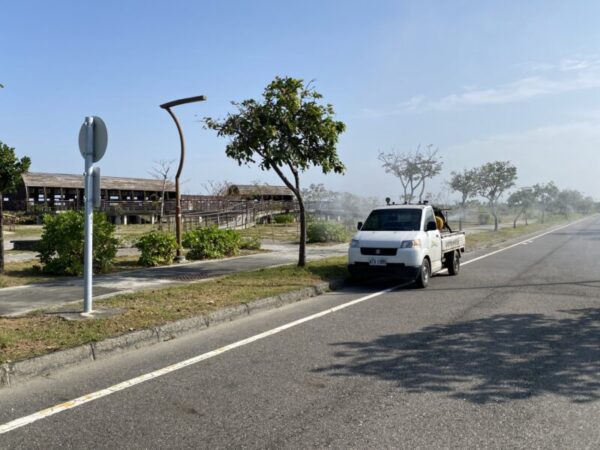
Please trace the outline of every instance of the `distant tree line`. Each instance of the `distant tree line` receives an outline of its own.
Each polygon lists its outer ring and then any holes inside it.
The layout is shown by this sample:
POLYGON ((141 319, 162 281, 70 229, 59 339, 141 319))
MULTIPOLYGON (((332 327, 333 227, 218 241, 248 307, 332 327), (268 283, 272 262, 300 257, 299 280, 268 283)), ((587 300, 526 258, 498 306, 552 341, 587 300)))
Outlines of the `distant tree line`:
MULTIPOLYGON (((494 231, 499 229, 499 216, 498 212, 502 198, 506 194, 515 186, 517 179, 517 168, 509 161, 493 161, 471 169, 465 169, 461 172, 452 172, 447 184, 451 191, 461 194, 458 204, 460 209, 459 228, 462 229, 467 205, 476 199, 482 199, 486 204, 494 221, 494 231)), ((384 170, 399 179, 402 190, 400 196, 401 202, 410 203, 417 201, 431 200, 431 193, 425 194, 428 182, 441 173, 443 166, 442 158, 437 147, 428 144, 424 149, 419 145, 415 151, 402 152, 392 151, 388 153, 380 152, 378 158, 384 170)), ((540 210, 540 221, 544 223, 548 213, 567 215, 574 212, 589 213, 598 207, 592 198, 574 190, 560 190, 552 181, 518 189, 510 194, 505 204, 515 212, 513 226, 516 227, 517 221, 522 218, 527 218, 532 209, 540 210)))
MULTIPOLYGON (((465 214, 467 203, 479 196, 486 199, 491 212, 494 217, 494 230, 498 231, 498 217, 497 212, 500 198, 506 191, 514 186, 517 178, 517 168, 507 161, 503 162, 497 161, 492 163, 487 163, 480 167, 471 169, 466 169, 461 172, 452 172, 448 184, 452 190, 460 194, 461 198, 459 202, 460 210, 459 226, 462 230, 462 224, 465 214)), ((576 190, 565 189, 561 191, 553 181, 545 183, 537 183, 529 187, 523 187, 511 193, 505 204, 516 212, 513 221, 513 227, 516 227, 518 219, 526 217, 534 208, 540 212, 540 222, 545 223, 548 213, 559 214, 567 216, 573 213, 589 214, 599 207, 592 198, 576 190)))

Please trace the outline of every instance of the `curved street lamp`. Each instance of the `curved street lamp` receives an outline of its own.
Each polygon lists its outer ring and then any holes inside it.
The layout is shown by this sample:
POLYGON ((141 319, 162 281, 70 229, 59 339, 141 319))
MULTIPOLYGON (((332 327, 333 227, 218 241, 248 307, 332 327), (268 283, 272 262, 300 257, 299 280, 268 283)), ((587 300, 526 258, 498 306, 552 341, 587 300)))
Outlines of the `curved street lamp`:
POLYGON ((176 197, 176 229, 177 251, 175 261, 180 262, 185 261, 185 258, 182 254, 181 220, 182 220, 180 196, 180 185, 179 180, 183 167, 185 156, 185 146, 183 133, 179 121, 171 110, 172 107, 184 104, 205 101, 207 96, 201 95, 172 101, 160 105, 160 107, 166 110, 173 119, 176 125, 179 134, 181 151, 179 164, 175 179, 176 197))

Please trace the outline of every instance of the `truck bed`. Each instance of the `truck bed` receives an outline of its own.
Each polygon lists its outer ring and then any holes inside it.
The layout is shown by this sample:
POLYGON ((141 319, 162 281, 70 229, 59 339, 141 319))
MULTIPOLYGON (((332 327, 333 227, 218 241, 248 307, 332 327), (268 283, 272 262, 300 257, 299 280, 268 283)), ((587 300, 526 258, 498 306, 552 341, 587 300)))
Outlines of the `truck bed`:
POLYGON ((441 243, 442 253, 446 253, 458 250, 464 252, 465 244, 465 232, 449 232, 441 234, 441 243))

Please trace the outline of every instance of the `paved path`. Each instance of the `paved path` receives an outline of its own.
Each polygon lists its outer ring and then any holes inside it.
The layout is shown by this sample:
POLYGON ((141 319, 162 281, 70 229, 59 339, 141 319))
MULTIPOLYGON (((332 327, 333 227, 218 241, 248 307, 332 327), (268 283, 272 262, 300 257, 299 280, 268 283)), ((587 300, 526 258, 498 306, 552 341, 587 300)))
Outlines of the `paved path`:
MULTIPOLYGON (((254 270, 265 267, 296 262, 298 255, 298 245, 284 244, 267 244, 262 247, 270 252, 222 260, 203 261, 163 267, 122 272, 115 274, 94 277, 94 298, 124 292, 153 288, 172 284, 183 283, 238 272, 254 270)), ((23 314, 36 309, 57 306, 81 300, 83 295, 83 278, 72 278, 31 285, 0 289, 0 316, 11 316, 23 314)), ((307 259, 312 260, 330 256, 338 256, 345 255, 347 251, 347 244, 329 246, 307 246, 307 259)))

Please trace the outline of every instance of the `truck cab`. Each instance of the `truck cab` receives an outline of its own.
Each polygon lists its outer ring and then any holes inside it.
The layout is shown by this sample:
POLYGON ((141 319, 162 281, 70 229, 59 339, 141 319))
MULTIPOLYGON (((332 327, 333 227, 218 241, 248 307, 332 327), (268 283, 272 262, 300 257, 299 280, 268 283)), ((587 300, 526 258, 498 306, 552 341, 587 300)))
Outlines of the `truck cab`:
POLYGON ((348 252, 348 269, 352 277, 362 277, 368 274, 385 273, 396 274, 406 280, 415 281, 419 287, 426 287, 432 274, 447 269, 452 276, 459 272, 461 255, 464 251, 465 241, 464 233, 444 232, 438 228, 433 206, 425 204, 418 205, 390 205, 372 210, 364 223, 358 223, 358 230, 351 242, 348 252))

